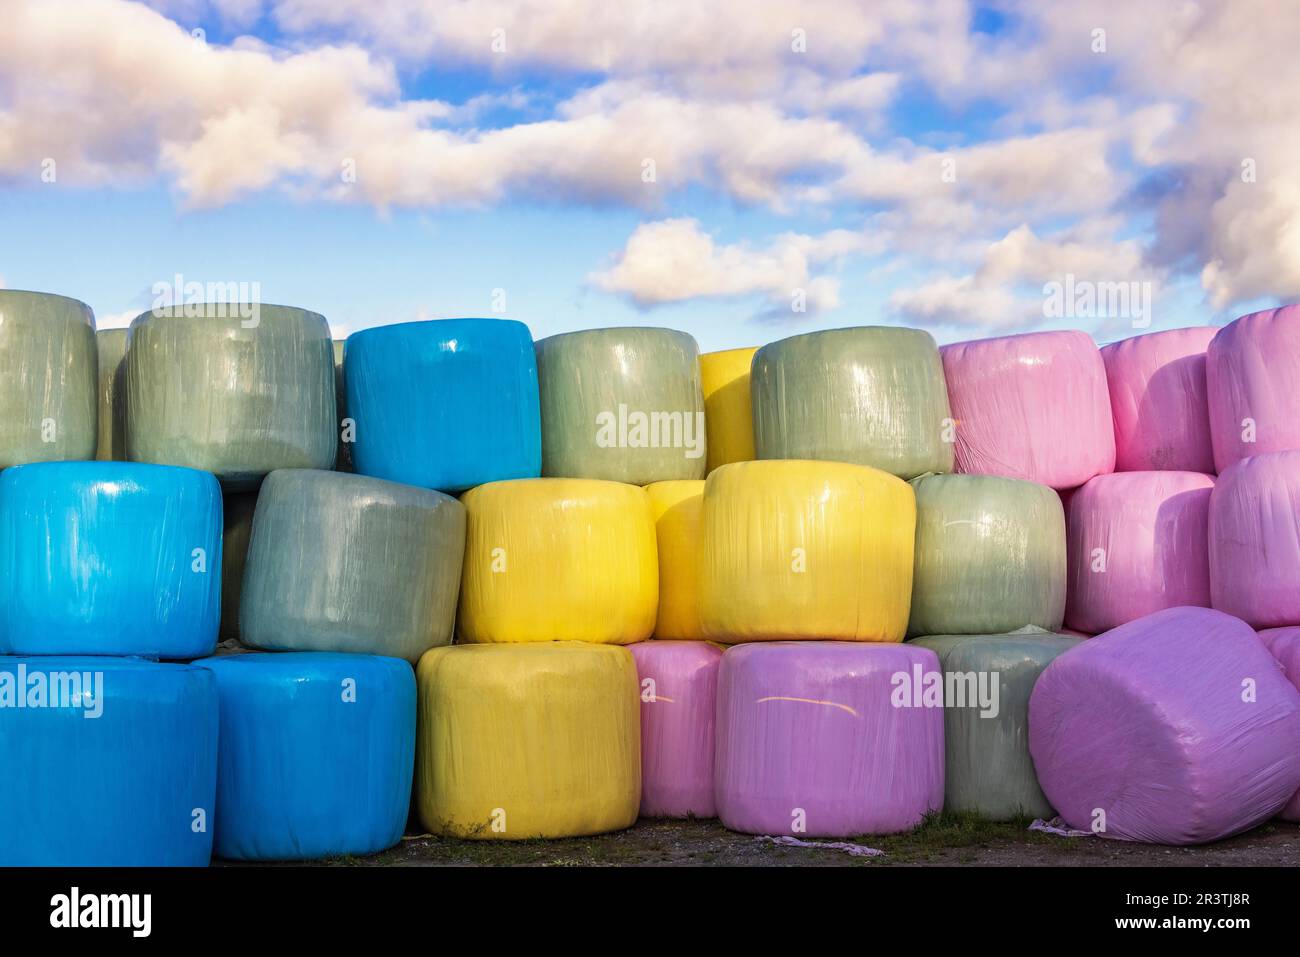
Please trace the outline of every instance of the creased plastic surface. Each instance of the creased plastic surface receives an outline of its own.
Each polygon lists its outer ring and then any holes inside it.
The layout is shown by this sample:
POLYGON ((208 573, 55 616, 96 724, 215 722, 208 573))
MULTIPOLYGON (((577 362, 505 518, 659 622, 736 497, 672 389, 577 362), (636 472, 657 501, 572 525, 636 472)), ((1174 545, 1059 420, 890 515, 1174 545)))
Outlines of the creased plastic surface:
POLYGON ((718 815, 727 828, 746 833, 811 837, 835 837, 904 831, 916 826, 927 812, 941 809, 944 790, 943 708, 892 706, 892 677, 897 671, 912 676, 939 671, 934 652, 911 645, 866 645, 835 642, 781 642, 736 646, 724 654, 719 673, 715 787, 718 815))
POLYGON ((1029 480, 1060 489, 1081 485, 1093 476, 1114 471, 1115 443, 1105 367, 1095 343, 1085 332, 1066 330, 1007 336, 946 345, 940 349, 956 428, 956 470, 964 473, 998 475, 1029 480))
POLYGON ((697 640, 705 637, 700 615, 700 584, 702 551, 701 532, 704 480, 683 480, 679 481, 653 483, 646 488, 656 526, 659 579, 659 602, 654 634, 655 639, 697 640))
POLYGON ((1082 641, 1032 629, 1016 634, 934 636, 916 639, 912 644, 935 651, 945 676, 952 675, 952 698, 945 697, 945 810, 977 813, 994 820, 1008 820, 1018 816, 1049 817, 1054 813, 1037 781, 1029 749, 1029 700, 1034 685, 1045 666, 1082 641))
POLYGON ((458 618, 458 635, 462 642, 516 642, 570 640, 626 645, 652 636, 658 602, 658 569, 655 525, 646 491, 631 485, 590 480, 536 479, 487 484, 462 496, 467 516, 466 544, 458 618))
POLYGON ((783 639, 837 639, 859 641, 902 641, 907 626, 912 582, 916 508, 910 485, 884 471, 842 463, 787 460, 737 463, 719 468, 709 475, 704 493, 701 613, 706 636, 729 643, 783 639))
POLYGON ((1173 845, 1201 844, 1244 831, 1277 814, 1300 786, 1300 697, 1254 632, 1242 621, 1211 609, 1177 608, 1155 613, 1088 640, 1052 662, 1042 674, 1031 695, 1029 717, 1030 749, 1040 783, 1050 803, 1072 828, 1091 829, 1104 818, 1103 837, 1173 845), (1249 678, 1254 696, 1244 693, 1249 678))
POLYGON ((0 476, 0 644, 16 654, 140 655, 184 659, 210 654, 217 640, 220 614, 222 551, 222 501, 219 485, 210 474, 183 468, 116 462, 70 462, 27 465, 5 470, 0 476))
POLYGON ((628 646, 636 663, 640 689, 640 714, 642 783, 640 813, 642 817, 715 817, 714 782, 715 714, 718 668, 724 651, 710 642, 658 640, 628 646))
POLYGON ((429 651, 417 666, 420 700, 417 770, 417 805, 421 822, 430 832, 464 838, 517 839, 589 835, 628 827, 636 821, 641 787, 636 666, 627 649, 574 642, 446 647, 429 651))
MULTIPOLYGON (((1300 690, 1300 626, 1265 630, 1258 633, 1267 648, 1282 667, 1286 676, 1293 686, 1300 690)), ((1284 820, 1300 823, 1300 791, 1298 791, 1278 815, 1284 820)))
POLYGON ((348 336, 344 366, 348 413, 357 426, 351 461, 356 472, 389 480, 450 492, 498 480, 537 477, 541 468, 541 442, 536 363, 531 333, 524 324, 509 320, 466 318, 401 323, 362 330, 348 336))
POLYGON ((127 452, 131 460, 187 466, 214 472, 229 490, 253 489, 268 472, 278 468, 332 468, 337 450, 332 342, 326 320, 318 314, 290 307, 262 305, 256 318, 241 319, 234 306, 214 305, 160 309, 142 314, 131 323, 127 359, 127 452))
POLYGON ((705 478, 707 463, 707 440, 698 352, 695 339, 686 333, 660 328, 611 328, 561 334, 540 340, 536 344, 542 415, 543 476, 603 479, 643 486, 657 481, 705 478))
POLYGON ((1192 327, 1134 336, 1108 345, 1100 349, 1106 370, 1115 435, 1117 471, 1173 470, 1215 473, 1206 385, 1206 347, 1219 329, 1215 327, 1192 327))
POLYGON ((452 641, 465 537, 465 507, 443 493, 357 475, 317 470, 278 470, 267 477, 260 490, 246 565, 240 616, 240 636, 245 645, 271 650, 327 651, 389 655, 415 663, 427 649, 452 641))
POLYGON ((96 336, 98 379, 97 447, 95 459, 103 461, 126 461, 125 418, 125 356, 128 331, 124 328, 97 330, 96 336))
POLYGON ((344 368, 345 340, 333 340, 333 351, 335 382, 335 394, 338 441, 334 468, 339 471, 354 472, 352 461, 352 447, 355 437, 355 428, 348 429, 345 438, 345 420, 349 419, 347 411, 346 384, 344 368))
POLYGON ((215 797, 218 720, 216 688, 209 673, 200 668, 120 658, 78 657, 0 658, 0 701, 8 701, 0 710, 0 854, 0 866, 207 866, 211 852, 215 797), (71 675, 92 692, 78 703, 60 693, 58 700, 68 706, 15 708, 11 694, 31 693, 36 684, 71 689, 71 675), (209 826, 195 830, 195 812, 199 810, 209 826))
POLYGON ((921 477, 913 481, 917 512, 916 554, 908 635, 1006 633, 1029 625, 1052 631, 1061 625, 1065 606, 1066 538, 1064 514, 1059 497, 1051 488, 1033 483, 990 476, 942 475, 921 477))
POLYGON ((97 382, 97 358, 93 314, 86 304, 57 295, 0 289, 0 366, 5 372, 0 384, 0 469, 29 462, 90 459, 95 456, 98 413, 97 382))
POLYGON ((757 347, 749 347, 702 354, 699 359, 702 389, 705 406, 707 445, 707 471, 732 462, 749 461, 755 458, 750 375, 751 363, 757 347))
POLYGON ((244 573, 258 492, 228 493, 223 496, 223 526, 221 611, 219 636, 221 641, 239 640, 239 617, 244 573))
POLYGON ((889 327, 858 327, 802 334, 762 346, 753 360, 752 383, 755 443, 758 458, 834 460, 875 467, 907 479, 928 472, 951 472, 954 464, 952 443, 944 440, 951 416, 943 369, 933 337, 923 330, 889 327))
POLYGON ((363 855, 378 852, 400 841, 409 811, 414 759, 416 688, 411 665, 395 658, 366 655, 307 653, 266 654, 252 653, 209 658, 196 663, 215 674, 220 703, 220 737, 214 853, 219 857, 240 860, 303 860, 343 854, 363 855))
POLYGON ((1116 473, 1093 478, 1072 496, 1068 521, 1069 583, 1065 622, 1075 630, 1097 634, 1159 610, 1183 605, 1210 607, 1210 589, 1208 544, 1208 520, 1214 477, 1198 472, 1155 471, 1116 473))

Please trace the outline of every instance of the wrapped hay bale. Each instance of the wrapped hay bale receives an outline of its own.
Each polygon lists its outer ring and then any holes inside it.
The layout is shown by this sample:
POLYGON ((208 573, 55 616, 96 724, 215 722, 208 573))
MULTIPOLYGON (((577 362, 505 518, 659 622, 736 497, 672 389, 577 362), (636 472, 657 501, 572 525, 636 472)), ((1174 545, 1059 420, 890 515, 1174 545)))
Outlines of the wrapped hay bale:
POLYGON ((1081 485, 1093 476, 1111 472, 1115 464, 1115 442, 1105 367, 1095 343, 1085 332, 1071 330, 1022 334, 946 345, 940 349, 956 430, 956 464, 958 472, 1019 478, 1062 489, 1081 485))
POLYGON ((722 465, 755 459, 750 372, 752 360, 757 348, 749 347, 702 354, 699 358, 702 391, 704 400, 707 443, 707 473, 722 465))
POLYGON ((95 459, 102 461, 126 461, 125 428, 125 358, 128 330, 124 328, 100 330, 96 332, 98 383, 97 449, 95 459))
POLYGON ((800 459, 831 460, 875 467, 906 479, 928 472, 953 471, 952 421, 943 369, 933 337, 926 331, 892 327, 856 327, 798 335, 761 347, 754 358, 751 376, 756 453, 759 459, 800 459))
POLYGON ((700 538, 704 483, 701 479, 654 483, 646 487, 656 528, 659 580, 659 603, 653 638, 694 640, 704 638, 700 614, 700 564, 702 549, 700 538))
POLYGON ((727 828, 750 834, 831 837, 900 832, 917 826, 925 815, 942 807, 944 791, 943 714, 941 689, 937 705, 925 706, 919 685, 929 673, 938 679, 938 663, 933 651, 911 645, 866 645, 835 642, 778 642, 736 646, 724 653, 718 677, 716 795, 718 815, 727 828))
POLYGON ((216 691, 211 674, 200 668, 128 658, 82 657, 0 658, 0 791, 0 866, 49 867, 207 866, 210 858, 214 820, 218 720, 216 691))
POLYGON ((1049 631, 1060 627, 1065 610, 1066 538, 1064 514, 1058 494, 1048 487, 1024 481, 989 476, 933 475, 914 479, 917 519, 915 564, 908 635, 999 634, 1032 625, 1049 631))
POLYGON ((707 480, 703 500, 703 547, 700 607, 705 636, 730 643, 783 639, 839 639, 855 641, 901 641, 907 628, 912 580, 916 508, 911 486, 888 473, 863 466, 840 463, 784 460, 737 463, 716 469, 707 480))
POLYGON ((636 822, 641 787, 636 668, 627 649, 574 642, 446 647, 429 650, 418 664, 419 706, 416 794, 419 818, 430 833, 461 838, 513 840, 581 836, 625 828, 636 822))
POLYGON ((468 517, 457 634, 462 642, 511 642, 573 640, 627 645, 650 637, 654 629, 658 599, 658 568, 655 525, 646 491, 623 483, 568 479, 535 479, 485 484, 468 492, 461 498, 468 517))
POLYGON ((338 423, 338 443, 334 468, 339 471, 350 472, 354 471, 352 463, 352 445, 354 441, 354 428, 350 427, 351 420, 347 413, 346 384, 344 365, 345 340, 333 340, 336 415, 338 423))
POLYGON ((219 635, 221 641, 239 641, 239 613, 244 573, 258 493, 254 492, 228 493, 223 496, 223 525, 221 613, 219 635))
POLYGON ((542 415, 542 474, 547 476, 598 479, 642 485, 660 481, 705 478, 707 462, 706 429, 698 350, 694 338, 685 333, 661 328, 613 328, 567 333, 542 339, 536 344, 542 415))
MULTIPOLYGON (((1282 667, 1285 674, 1295 688, 1300 691, 1300 626, 1265 630, 1258 633, 1266 647, 1282 667)), ((1280 818, 1287 821, 1300 822, 1300 791, 1297 792, 1279 814, 1280 818)))
POLYGON ((1174 608, 1152 614, 1082 643, 1047 666, 1031 693, 1029 716, 1030 749, 1037 775, 1048 801, 1072 828, 1090 830, 1104 837, 1169 845, 1203 844, 1247 830, 1277 814, 1300 786, 1300 696, 1248 625, 1230 616, 1210 609, 1174 608))

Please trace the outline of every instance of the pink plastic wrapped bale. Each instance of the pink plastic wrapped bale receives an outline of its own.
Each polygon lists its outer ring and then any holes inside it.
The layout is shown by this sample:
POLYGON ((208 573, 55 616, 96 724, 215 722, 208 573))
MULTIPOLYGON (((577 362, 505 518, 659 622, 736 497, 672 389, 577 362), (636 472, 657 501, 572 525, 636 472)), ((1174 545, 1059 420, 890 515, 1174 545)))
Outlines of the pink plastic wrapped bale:
MULTIPOLYGON (((1274 629, 1268 629, 1258 633, 1261 640, 1279 663, 1293 686, 1300 690, 1300 627, 1286 627, 1274 629)), ((1278 815, 1284 820, 1300 823, 1300 790, 1290 800, 1278 815)))
POLYGON ((1132 337, 1106 346, 1100 350, 1106 370, 1114 427, 1117 471, 1175 470, 1214 473, 1215 469, 1206 390, 1206 348, 1218 331, 1217 327, 1197 327, 1170 330, 1132 337))
POLYGON ((1211 501, 1209 524, 1209 549, 1212 607, 1240 617, 1258 629, 1300 624, 1300 452, 1275 452, 1243 459, 1225 470, 1218 479, 1211 501))
POLYGON ((643 817, 681 818, 691 816, 706 818, 715 817, 714 784, 715 713, 717 679, 722 650, 711 642, 687 640, 651 640, 629 646, 637 667, 640 687, 642 786, 640 813, 643 817))
POLYGON ((900 832, 915 827, 928 812, 941 809, 944 797, 944 748, 941 670, 934 651, 912 645, 803 641, 735 645, 724 654, 719 674, 715 790, 718 815, 727 828, 750 834, 833 837, 900 832), (925 690, 939 684, 937 699, 925 690))
POLYGON ((1067 517, 1068 572, 1066 622, 1074 630, 1096 634, 1162 609, 1179 606, 1211 606, 1207 531, 1210 500, 1215 482, 1212 476, 1199 472, 1151 471, 1116 473, 1095 477, 1073 494, 1067 517))
POLYGON ((1210 422, 1216 468, 1221 473, 1243 458, 1264 453, 1300 448, 1300 317, 1300 306, 1293 305, 1243 316, 1222 328, 1208 346, 1206 372, 1210 422))
POLYGON ((1242 620, 1207 608, 1175 608, 1155 613, 1087 641, 1054 660, 1038 678, 1029 705, 1029 744, 1038 779, 1049 801, 1071 827, 1117 839, 1172 845, 1205 843, 1242 832, 1276 815, 1300 787, 1300 696, 1255 633, 1242 620))
POLYGON ((956 471, 1031 480, 1060 490, 1080 485, 1096 475, 1114 471, 1115 443, 1105 368, 1098 350, 1090 335, 1074 330, 1022 334, 946 345, 940 349, 956 428, 956 471))

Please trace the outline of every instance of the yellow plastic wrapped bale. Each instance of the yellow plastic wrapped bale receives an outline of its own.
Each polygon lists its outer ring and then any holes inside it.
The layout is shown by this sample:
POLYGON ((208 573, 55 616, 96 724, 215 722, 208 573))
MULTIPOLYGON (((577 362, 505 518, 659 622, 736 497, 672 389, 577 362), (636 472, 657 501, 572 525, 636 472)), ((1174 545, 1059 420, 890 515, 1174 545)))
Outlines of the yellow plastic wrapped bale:
POLYGON ((637 820, 641 785, 638 683, 633 657, 626 649, 573 642, 539 644, 441 647, 425 652, 416 669, 419 696, 416 769, 416 805, 425 829, 434 834, 466 838, 509 840, 590 835, 628 827, 637 820))
POLYGON ((821 461, 775 460, 732 464, 719 468, 708 477, 703 498, 702 533, 701 615, 706 636, 729 643, 768 640, 811 639, 894 642, 903 640, 908 622, 913 569, 916 508, 913 489, 899 478, 871 467, 821 461))
POLYGON ((654 520, 646 491, 640 487, 600 480, 542 478, 493 482, 472 489, 462 496, 467 518, 467 533, 457 630, 461 642, 526 642, 572 640, 625 645, 651 637, 658 600, 658 569, 654 520))
POLYGON ((710 472, 717 467, 735 462, 755 460, 755 454, 751 394, 750 369, 756 346, 703 354, 700 358, 701 380, 705 406, 707 468, 710 472))
POLYGON ((700 639, 704 637, 700 616, 699 593, 701 546, 700 535, 704 480, 684 480, 654 483, 646 487, 656 527, 659 569, 659 606, 653 637, 657 639, 700 639))

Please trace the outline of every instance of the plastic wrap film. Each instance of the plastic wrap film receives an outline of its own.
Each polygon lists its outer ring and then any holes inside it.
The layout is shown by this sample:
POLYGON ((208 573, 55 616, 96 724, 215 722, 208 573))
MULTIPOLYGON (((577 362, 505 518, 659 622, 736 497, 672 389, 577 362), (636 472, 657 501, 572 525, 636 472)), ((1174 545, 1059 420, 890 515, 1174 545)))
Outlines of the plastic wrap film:
POLYGON ((222 500, 219 486, 211 474, 183 468, 119 462, 67 462, 19 466, 0 473, 0 645, 13 654, 131 655, 184 659, 210 654, 217 640, 220 615, 222 552, 222 500))
POLYGON ((892 475, 869 467, 840 463, 786 460, 737 463, 716 469, 706 482, 703 506, 701 614, 706 636, 727 643, 781 639, 830 639, 897 642, 903 639, 908 623, 916 526, 915 498, 911 486, 892 475))
POLYGON ((540 340, 536 345, 542 414, 542 474, 547 476, 603 479, 644 486, 657 481, 705 478, 707 463, 707 438, 698 351, 695 339, 686 333, 660 328, 610 328, 562 334, 540 340))
POLYGON ((1095 634, 1163 609, 1179 606, 1211 606, 1208 525, 1211 496, 1215 485, 1214 477, 1200 472, 1155 471, 1117 473, 1095 477, 1073 495, 1068 516, 1068 596, 1065 621, 1072 629, 1095 634))
POLYGON ((956 466, 958 472, 1019 478, 1062 489, 1080 485, 1092 477, 1115 470, 1115 442, 1105 367, 1094 341, 1084 332, 1068 330, 1022 334, 953 344, 940 348, 956 430, 956 466))
POLYGON ((338 855, 363 855, 378 852, 400 841, 410 809, 415 737, 416 693, 414 675, 408 663, 389 657, 352 654, 300 653, 272 654, 251 653, 209 658, 196 663, 214 674, 221 704, 214 854, 233 860, 305 860, 338 855))
POLYGON ((715 817, 714 784, 715 713, 718 670, 723 651, 715 644, 702 641, 655 640, 628 646, 636 664, 640 690, 641 774, 642 778, 640 812, 642 817, 707 818, 715 817))
POLYGON ((124 328, 100 330, 96 332, 98 379, 98 399, 96 460, 104 461, 126 461, 125 418, 125 357, 128 331, 124 328))
POLYGON ((572 642, 446 647, 428 651, 418 664, 419 712, 416 775, 417 810, 424 827, 432 833, 463 838, 512 840, 590 835, 628 827, 637 820, 641 788, 637 671, 631 655, 623 648, 572 642))
POLYGON ((1300 498, 1300 450, 1265 454, 1241 460, 1220 475, 1211 498, 1209 521, 1209 565, 1212 606, 1247 621, 1256 628, 1300 625, 1300 498))
POLYGON ((657 639, 699 640, 705 637, 700 616, 700 585, 702 546, 700 541, 704 480, 682 480, 650 484, 645 490, 649 499, 656 528, 659 575, 659 605, 653 637, 657 639))
POLYGON ((1206 348, 1218 329, 1214 327, 1193 327, 1134 336, 1108 345, 1100 350, 1106 369, 1115 435, 1117 471, 1175 470, 1215 473, 1215 466, 1210 431, 1206 384, 1206 348))
POLYGON ((461 498, 468 519, 458 619, 458 635, 461 642, 516 642, 573 640, 627 645, 650 637, 654 630, 658 600, 658 567, 655 524, 648 496, 643 489, 621 483, 567 479, 536 479, 486 484, 468 492, 461 498))
POLYGON ((908 634, 913 635, 1006 633, 1029 625, 1051 631, 1061 626, 1065 607, 1066 535, 1064 514, 1058 494, 1050 488, 1030 482, 989 476, 959 475, 931 475, 912 481, 916 497, 916 551, 908 634))
MULTIPOLYGON (((1300 691, 1300 627, 1287 627, 1260 631, 1259 636, 1275 659, 1281 664, 1285 674, 1295 688, 1300 691)), ((1300 790, 1290 800, 1278 815, 1284 820, 1300 823, 1300 790)))
POLYGON ((0 368, 5 369, 0 390, 0 469, 31 462, 94 459, 98 426, 97 359, 93 314, 86 304, 57 295, 0 289, 0 368))
POLYGON ((755 459, 750 375, 751 363, 757 347, 748 347, 703 354, 699 357, 702 391, 704 400, 707 444, 707 472, 722 465, 755 459))
POLYGON ((928 472, 951 472, 954 466, 950 409, 943 368, 933 337, 926 331, 894 327, 856 327, 803 334, 765 345, 755 355, 751 372, 755 443, 757 458, 833 460, 875 467, 906 479, 928 472))
POLYGON ((352 463, 352 446, 354 438, 354 429, 348 427, 348 420, 344 366, 345 340, 333 340, 336 415, 338 423, 337 433, 339 437, 334 468, 339 471, 350 472, 354 471, 352 463))
POLYGON ((161 308, 141 315, 131 323, 127 359, 127 455, 132 460, 186 466, 213 472, 229 490, 253 489, 268 472, 280 468, 332 468, 337 453, 332 342, 326 319, 315 313, 289 307, 269 305, 252 306, 209 304, 161 308))
POLYGON ((1266 453, 1300 448, 1300 393, 1295 386, 1300 379, 1300 304, 1245 315, 1219 330, 1207 349, 1206 372, 1211 434, 1217 471, 1221 473, 1240 459, 1266 453))
POLYGON ((1029 749, 1029 700, 1034 685, 1044 668, 1059 655, 1079 644, 1081 639, 1066 637, 1032 628, 1011 634, 934 636, 916 639, 912 644, 935 651, 945 676, 945 810, 976 813, 992 820, 1008 820, 1021 816, 1049 818, 1054 814, 1037 781, 1029 749))
POLYGON ((838 642, 780 642, 742 645, 726 650, 719 670, 715 794, 719 816, 727 828, 746 833, 808 837, 833 837, 905 831, 919 824, 928 812, 941 810, 944 798, 943 707, 923 706, 922 684, 937 681, 938 661, 933 651, 911 645, 860 645, 838 642))
POLYGON ((319 470, 277 470, 268 476, 260 489, 245 571, 240 614, 240 635, 244 645, 278 651, 347 652, 393 656, 415 663, 427 649, 452 642, 465 538, 465 507, 443 493, 362 476, 319 470))
POLYGON ((223 497, 223 525, 221 610, 219 636, 221 641, 239 640, 239 614, 244 572, 258 492, 227 493, 223 497))
POLYGON ((96 657, 0 657, 0 824, 0 867, 207 866, 211 853, 214 818, 218 730, 217 694, 211 674, 199 668, 124 658, 96 657))
POLYGON ((539 476, 541 468, 541 439, 536 359, 529 327, 512 320, 470 318, 409 322, 361 330, 348 337, 344 364, 348 414, 355 424, 355 442, 351 450, 354 471, 402 483, 454 493, 488 482, 539 476))
POLYGON ((1249 829, 1278 813, 1300 786, 1300 696, 1252 630, 1238 619, 1207 608, 1175 608, 1155 613, 1088 640, 1050 663, 1031 694, 1029 716, 1030 748, 1038 778, 1049 802, 1071 827, 1118 839, 1173 845, 1203 844, 1249 829))

